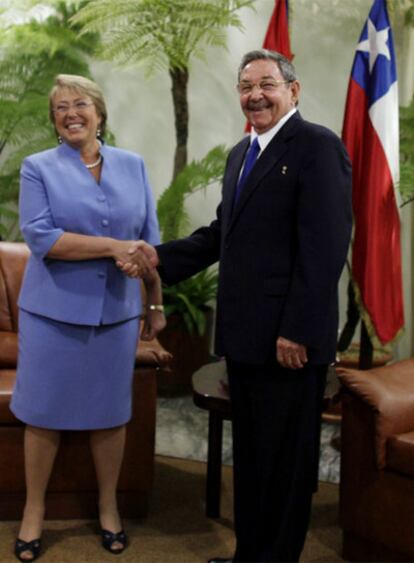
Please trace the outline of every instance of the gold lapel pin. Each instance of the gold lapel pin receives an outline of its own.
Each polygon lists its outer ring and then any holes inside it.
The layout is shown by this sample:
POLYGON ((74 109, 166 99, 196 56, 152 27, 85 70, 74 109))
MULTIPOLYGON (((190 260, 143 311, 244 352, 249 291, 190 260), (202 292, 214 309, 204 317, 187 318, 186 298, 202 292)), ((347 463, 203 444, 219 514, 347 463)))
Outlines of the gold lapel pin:
POLYGON ((281 172, 285 175, 287 172, 288 167, 285 165, 283 165, 282 168, 281 172))

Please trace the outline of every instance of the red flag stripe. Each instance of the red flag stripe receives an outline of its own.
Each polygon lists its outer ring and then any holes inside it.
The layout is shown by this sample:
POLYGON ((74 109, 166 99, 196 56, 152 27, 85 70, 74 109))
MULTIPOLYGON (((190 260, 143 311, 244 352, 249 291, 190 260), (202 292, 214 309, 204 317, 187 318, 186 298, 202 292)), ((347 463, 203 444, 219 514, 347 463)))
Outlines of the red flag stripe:
POLYGON ((275 6, 270 20, 265 38, 263 43, 263 47, 280 53, 290 60, 292 60, 294 55, 291 51, 290 46, 287 5, 286 0, 275 0, 275 6))

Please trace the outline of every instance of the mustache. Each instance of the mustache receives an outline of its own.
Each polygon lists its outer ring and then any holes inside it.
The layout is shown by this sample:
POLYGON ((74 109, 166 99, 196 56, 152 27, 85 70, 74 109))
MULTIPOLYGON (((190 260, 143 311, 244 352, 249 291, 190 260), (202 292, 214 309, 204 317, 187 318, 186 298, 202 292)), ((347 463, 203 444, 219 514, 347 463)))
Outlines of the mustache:
POLYGON ((247 105, 247 109, 250 110, 256 110, 269 108, 271 105, 268 101, 264 100, 261 100, 256 102, 254 101, 249 101, 247 105))

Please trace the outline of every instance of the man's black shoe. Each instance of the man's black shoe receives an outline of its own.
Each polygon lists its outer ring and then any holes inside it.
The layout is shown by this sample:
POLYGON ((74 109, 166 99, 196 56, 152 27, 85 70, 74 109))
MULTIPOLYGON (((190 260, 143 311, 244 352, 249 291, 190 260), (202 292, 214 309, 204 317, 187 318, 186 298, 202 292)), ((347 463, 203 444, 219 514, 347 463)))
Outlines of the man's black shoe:
POLYGON ((215 558, 208 560, 208 563, 233 563, 233 559, 221 558, 215 558))

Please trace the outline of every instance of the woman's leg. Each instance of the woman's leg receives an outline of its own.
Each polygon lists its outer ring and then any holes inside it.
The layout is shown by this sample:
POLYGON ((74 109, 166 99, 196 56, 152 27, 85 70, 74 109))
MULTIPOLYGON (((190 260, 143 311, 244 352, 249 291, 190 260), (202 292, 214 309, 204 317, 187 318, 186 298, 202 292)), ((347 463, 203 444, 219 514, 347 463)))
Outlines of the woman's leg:
MULTIPOLYGON (((126 429, 125 425, 119 427, 108 429, 91 431, 90 436, 91 448, 97 476, 99 492, 99 505, 100 523, 102 528, 115 533, 121 531, 122 527, 117 505, 116 491, 123 457, 125 441, 126 429)), ((114 543, 113 548, 116 549, 123 547, 114 543)))
MULTIPOLYGON (((26 493, 26 501, 21 525, 18 537, 22 540, 28 542, 41 536, 45 507, 45 496, 47 487, 60 441, 60 432, 34 427, 27 425, 25 431, 24 445, 25 461, 26 493)), ((30 560, 32 557, 30 552, 23 552, 22 557, 30 560)))

